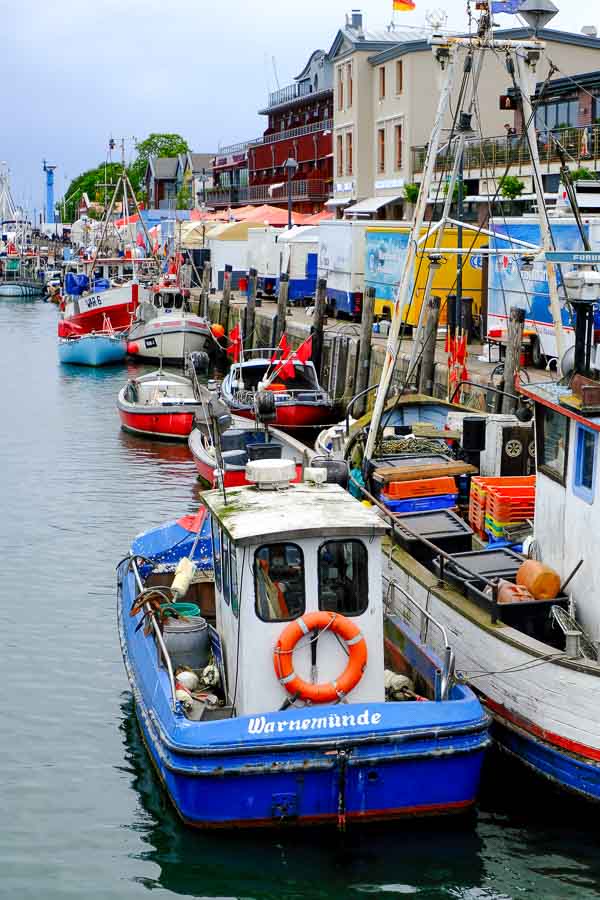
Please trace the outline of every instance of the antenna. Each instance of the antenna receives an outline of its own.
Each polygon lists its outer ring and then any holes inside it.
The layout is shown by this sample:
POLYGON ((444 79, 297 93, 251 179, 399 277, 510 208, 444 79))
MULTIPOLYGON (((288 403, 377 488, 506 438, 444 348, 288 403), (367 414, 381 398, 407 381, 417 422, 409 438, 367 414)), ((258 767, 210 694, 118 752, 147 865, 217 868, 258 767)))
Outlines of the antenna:
POLYGON ((280 83, 277 70, 277 64, 275 56, 273 56, 272 59, 272 63, 275 81, 277 89, 278 90, 280 90, 280 83))

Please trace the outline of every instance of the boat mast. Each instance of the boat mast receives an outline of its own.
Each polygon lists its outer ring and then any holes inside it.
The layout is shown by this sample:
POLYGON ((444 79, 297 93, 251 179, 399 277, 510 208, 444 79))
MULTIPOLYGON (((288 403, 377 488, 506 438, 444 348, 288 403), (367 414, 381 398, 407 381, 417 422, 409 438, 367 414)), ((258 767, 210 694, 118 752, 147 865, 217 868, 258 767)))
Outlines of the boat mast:
MULTIPOLYGON (((436 59, 445 69, 445 77, 440 95, 438 108, 428 148, 422 182, 410 236, 407 254, 397 294, 380 384, 377 393, 365 450, 365 459, 373 459, 385 404, 391 384, 399 348, 399 338, 404 308, 411 294, 414 265, 425 218, 425 212, 434 175, 444 117, 448 111, 456 74, 456 56, 458 47, 479 48, 482 57, 478 60, 475 81, 479 79, 484 52, 505 53, 509 72, 513 73, 515 69, 513 58, 517 60, 515 79, 523 98, 523 107, 531 153, 544 247, 551 250, 553 245, 547 210, 544 204, 544 195, 535 127, 530 98, 534 80, 534 68, 545 46, 537 37, 525 41, 495 40, 489 6, 486 2, 480 22, 479 35, 465 38, 442 38, 434 35, 432 39, 436 59)), ((551 264, 547 264, 553 318, 556 329, 559 355, 564 344, 556 273, 551 264)), ((457 152, 450 187, 452 191, 458 173, 459 156, 457 152)), ((461 134, 458 144, 458 152, 464 147, 465 135, 461 134)), ((435 227, 443 231, 445 222, 443 218, 435 227)), ((474 92, 471 106, 476 101, 474 92)))
POLYGON ((449 108, 456 75, 456 54, 453 47, 447 44, 435 48, 435 60, 442 67, 444 78, 435 120, 428 148, 422 184, 417 203, 409 240, 406 259, 396 297, 384 363, 365 450, 366 459, 372 459, 383 412, 393 375, 399 348, 399 338, 403 316, 403 311, 411 293, 414 267, 419 239, 424 222, 430 190, 433 180, 444 120, 449 108))
MULTIPOLYGON (((517 49, 514 54, 516 62, 514 77, 521 94, 524 119, 527 131, 527 139, 533 167, 533 177, 539 215, 543 249, 545 254, 555 249, 548 212, 545 202, 535 118, 530 98, 535 94, 536 82, 535 67, 539 54, 517 49)), ((553 263, 546 261, 546 267, 550 300, 550 309, 554 325, 559 363, 562 359, 566 350, 556 269, 553 263)))

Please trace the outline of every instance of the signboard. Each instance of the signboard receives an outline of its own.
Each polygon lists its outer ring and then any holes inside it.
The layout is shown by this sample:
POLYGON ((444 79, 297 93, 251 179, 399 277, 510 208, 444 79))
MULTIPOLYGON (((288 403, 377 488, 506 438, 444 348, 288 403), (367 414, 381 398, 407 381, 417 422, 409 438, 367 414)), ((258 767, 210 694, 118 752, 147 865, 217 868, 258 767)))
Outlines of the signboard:
POLYGON ((558 264, 569 264, 589 265, 600 264, 600 252, 584 251, 554 251, 546 253, 546 261, 558 264))

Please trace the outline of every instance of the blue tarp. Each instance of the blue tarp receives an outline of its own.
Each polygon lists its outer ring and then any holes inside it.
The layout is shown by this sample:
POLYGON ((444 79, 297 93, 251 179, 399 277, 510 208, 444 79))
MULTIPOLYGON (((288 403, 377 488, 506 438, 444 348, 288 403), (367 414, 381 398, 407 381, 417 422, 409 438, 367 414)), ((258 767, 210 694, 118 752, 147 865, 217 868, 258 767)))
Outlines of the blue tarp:
POLYGON ((72 296, 80 296, 89 286, 89 280, 87 275, 83 274, 67 273, 65 279, 65 293, 72 296))

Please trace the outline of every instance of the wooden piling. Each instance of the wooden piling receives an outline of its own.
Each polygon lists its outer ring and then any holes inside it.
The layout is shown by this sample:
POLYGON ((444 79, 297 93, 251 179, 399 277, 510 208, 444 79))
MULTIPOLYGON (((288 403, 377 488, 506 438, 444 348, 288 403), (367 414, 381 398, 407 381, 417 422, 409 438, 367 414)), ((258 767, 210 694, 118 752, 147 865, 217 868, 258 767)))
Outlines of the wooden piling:
POLYGON ((211 265, 210 261, 205 261, 203 266, 201 288, 201 296, 200 313, 204 318, 208 318, 209 314, 209 304, 211 275, 211 265))
POLYGON ((440 311, 440 298, 436 296, 430 296, 427 302, 425 314, 422 347, 417 348, 421 356, 418 385, 420 393, 430 396, 434 396, 435 372, 435 358, 438 326, 440 311))
MULTIPOLYGON (((504 388, 507 392, 514 393, 515 389, 514 385, 516 376, 520 367, 520 359, 525 317, 525 310, 515 306, 510 309, 507 333, 507 343, 504 367, 504 388)), ((502 396, 502 412, 506 414, 514 413, 518 405, 518 400, 512 397, 502 396)))
POLYGON ((226 335, 228 333, 229 317, 231 297, 232 275, 232 266, 226 264, 223 277, 223 286, 222 297, 219 314, 219 322, 224 327, 226 335))
MULTIPOLYGON (((358 353, 358 360, 354 392, 355 396, 366 390, 369 386, 369 379, 374 311, 375 287, 369 287, 365 290, 362 312, 358 353)), ((368 397, 364 396, 354 404, 352 414, 356 419, 364 415, 367 409, 368 397)))
POLYGON ((244 337, 245 345, 246 349, 250 349, 255 345, 254 333, 255 329, 256 309, 257 279, 257 270, 254 268, 250 268, 249 273, 248 294, 246 310, 244 337))
POLYGON ((312 328, 311 332, 312 336, 312 360, 319 378, 321 377, 324 338, 323 334, 324 328, 327 299, 327 280, 323 278, 319 278, 317 283, 315 307, 314 311, 312 328))
POLYGON ((278 346, 282 336, 285 332, 286 324, 286 316, 289 292, 289 275, 283 272, 280 277, 276 325, 274 340, 274 346, 278 346))

